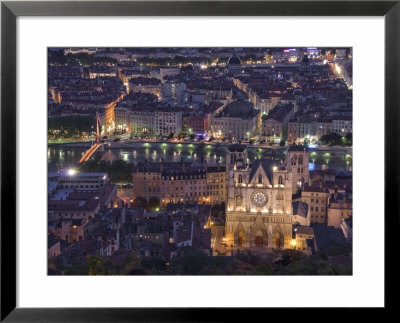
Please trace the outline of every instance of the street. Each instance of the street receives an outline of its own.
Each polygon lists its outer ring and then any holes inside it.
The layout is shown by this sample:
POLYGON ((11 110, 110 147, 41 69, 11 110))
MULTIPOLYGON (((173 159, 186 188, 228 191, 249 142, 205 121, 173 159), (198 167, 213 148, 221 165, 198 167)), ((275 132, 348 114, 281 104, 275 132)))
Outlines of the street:
POLYGON ((223 247, 222 244, 222 240, 224 236, 224 226, 213 226, 212 228, 211 226, 211 231, 212 235, 211 240, 211 246, 213 249, 213 255, 218 255, 217 250, 222 251, 223 247))

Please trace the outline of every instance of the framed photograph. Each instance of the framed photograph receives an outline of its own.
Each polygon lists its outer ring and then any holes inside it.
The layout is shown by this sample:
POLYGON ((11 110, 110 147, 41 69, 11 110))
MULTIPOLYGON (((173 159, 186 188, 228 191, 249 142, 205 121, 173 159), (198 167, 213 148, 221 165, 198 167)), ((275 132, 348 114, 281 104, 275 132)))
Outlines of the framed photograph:
POLYGON ((7 322, 33 321, 74 322, 172 321, 235 320, 236 313, 283 308, 392 308, 387 283, 399 280, 389 272, 396 252, 394 240, 398 235, 398 157, 400 4, 394 1, 12 1, 1 2, 1 320, 7 322))

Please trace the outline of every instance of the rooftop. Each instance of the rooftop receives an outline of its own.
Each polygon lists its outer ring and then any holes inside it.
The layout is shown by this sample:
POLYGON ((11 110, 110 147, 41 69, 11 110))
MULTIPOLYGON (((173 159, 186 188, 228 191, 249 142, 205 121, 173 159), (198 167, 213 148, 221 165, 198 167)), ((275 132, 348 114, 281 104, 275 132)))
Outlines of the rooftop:
POLYGON ((307 216, 308 209, 308 205, 306 203, 298 201, 294 202, 293 201, 292 206, 293 211, 292 214, 295 215, 300 216, 306 218, 307 216))
POLYGON ((314 229, 312 227, 302 226, 298 226, 300 227, 296 227, 295 230, 296 233, 299 234, 314 235, 314 229))
POLYGON ((260 111, 254 108, 252 104, 249 102, 245 100, 238 100, 228 104, 219 114, 214 117, 231 117, 240 118, 244 119, 253 118, 260 113, 260 111))
POLYGON ((250 176, 249 181, 250 183, 259 168, 261 166, 271 183, 272 181, 273 167, 278 167, 279 165, 279 161, 265 158, 261 158, 263 159, 258 159, 252 162, 250 176))

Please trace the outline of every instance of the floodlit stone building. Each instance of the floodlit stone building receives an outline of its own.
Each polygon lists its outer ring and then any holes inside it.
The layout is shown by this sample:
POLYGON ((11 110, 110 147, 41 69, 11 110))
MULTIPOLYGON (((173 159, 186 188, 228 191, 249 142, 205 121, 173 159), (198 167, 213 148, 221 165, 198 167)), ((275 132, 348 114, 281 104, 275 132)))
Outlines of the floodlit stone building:
POLYGON ((270 159, 262 159, 256 160, 250 165, 247 161, 247 152, 245 146, 236 144, 229 147, 227 159, 227 203, 225 232, 228 244, 237 247, 254 247, 291 248, 293 226, 297 221, 292 213, 292 195, 298 191, 308 179, 308 152, 302 147, 290 147, 285 161, 270 159))

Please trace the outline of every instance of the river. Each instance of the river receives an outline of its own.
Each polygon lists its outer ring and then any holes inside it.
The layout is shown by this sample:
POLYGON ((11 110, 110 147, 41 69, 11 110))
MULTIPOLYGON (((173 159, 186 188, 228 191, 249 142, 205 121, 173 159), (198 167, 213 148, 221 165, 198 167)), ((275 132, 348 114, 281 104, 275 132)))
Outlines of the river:
MULTIPOLYGON (((227 146, 218 146, 203 144, 150 143, 133 143, 131 148, 122 145, 118 148, 113 146, 119 145, 111 143, 111 146, 105 145, 105 151, 97 153, 100 158, 111 161, 119 159, 129 162, 135 163, 146 160, 155 161, 177 162, 183 158, 186 161, 201 160, 202 156, 209 163, 224 163, 227 152, 227 146)), ((83 155, 87 150, 89 146, 85 147, 81 145, 48 145, 48 169, 51 173, 62 168, 70 168, 76 166, 83 155)), ((333 150, 314 150, 310 151, 310 170, 331 169, 345 171, 352 171, 352 156, 341 150, 333 150)), ((276 149, 267 148, 249 147, 249 160, 258 159, 271 154, 283 158, 285 149, 280 148, 276 149)))

